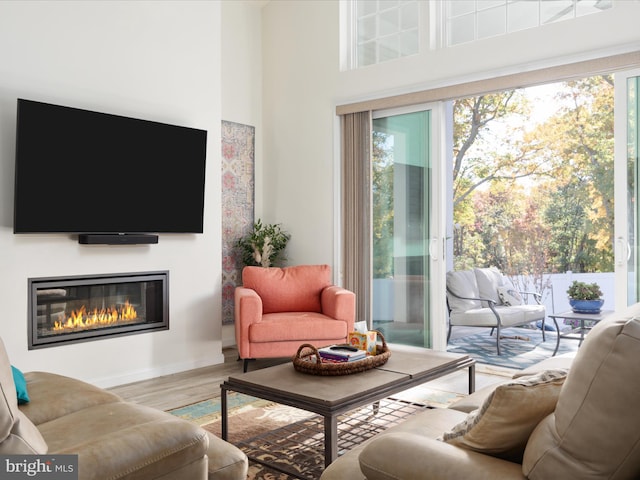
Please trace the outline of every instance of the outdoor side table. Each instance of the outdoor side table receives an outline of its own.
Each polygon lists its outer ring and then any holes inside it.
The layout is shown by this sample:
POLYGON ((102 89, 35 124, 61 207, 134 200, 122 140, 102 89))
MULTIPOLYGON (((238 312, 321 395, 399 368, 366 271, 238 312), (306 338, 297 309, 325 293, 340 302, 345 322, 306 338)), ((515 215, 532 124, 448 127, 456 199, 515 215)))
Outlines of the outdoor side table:
POLYGON ((556 346, 552 356, 555 356, 558 350, 561 338, 573 339, 579 341, 579 347, 582 343, 585 336, 591 329, 592 325, 587 326, 584 322, 592 322, 593 326, 613 312, 612 310, 603 310, 599 313, 592 314, 580 313, 576 313, 571 310, 560 313, 548 315, 555 323, 557 335, 556 346), (566 332, 561 332, 558 323, 557 319, 568 320, 576 320, 580 322, 580 326, 572 329, 566 332))

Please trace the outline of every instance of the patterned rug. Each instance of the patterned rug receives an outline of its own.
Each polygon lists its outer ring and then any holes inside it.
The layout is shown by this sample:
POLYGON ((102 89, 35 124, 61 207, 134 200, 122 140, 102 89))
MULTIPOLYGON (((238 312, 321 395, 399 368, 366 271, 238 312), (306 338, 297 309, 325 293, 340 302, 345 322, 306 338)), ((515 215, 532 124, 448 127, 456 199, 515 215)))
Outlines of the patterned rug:
MULTIPOLYGON (((546 332, 546 341, 543 342, 541 331, 527 328, 509 328, 501 330, 501 355, 497 356, 495 330, 493 336, 488 335, 492 329, 478 329, 479 333, 452 340, 450 342, 447 350, 451 352, 468 354, 479 363, 518 369, 524 369, 542 360, 552 356, 556 345, 556 333, 552 331, 546 332)), ((568 339, 561 339, 557 354, 576 351, 578 347, 578 342, 568 339)))
MULTIPOLYGON (((318 480, 324 468, 324 434, 322 417, 302 410, 258 399, 247 395, 231 392, 228 394, 229 416, 229 441, 243 450, 250 459, 248 480, 318 480)), ((381 401, 377 412, 370 406, 354 410, 340 417, 338 435, 339 453, 343 453, 382 431, 402 421, 409 416, 430 407, 444 407, 462 395, 420 387, 381 401)), ((217 436, 221 437, 220 398, 215 398, 169 411, 175 415, 196 423, 217 436)))

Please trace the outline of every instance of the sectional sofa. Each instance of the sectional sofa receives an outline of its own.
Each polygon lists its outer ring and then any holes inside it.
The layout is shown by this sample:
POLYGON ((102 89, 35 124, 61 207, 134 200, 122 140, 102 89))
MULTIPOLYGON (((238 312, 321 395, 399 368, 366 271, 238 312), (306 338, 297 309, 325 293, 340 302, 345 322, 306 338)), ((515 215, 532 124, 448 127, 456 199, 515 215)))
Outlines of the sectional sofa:
POLYGON ((218 480, 246 480, 248 461, 246 455, 236 447, 210 434, 196 425, 159 410, 124 401, 115 394, 75 379, 47 372, 31 372, 24 374, 11 365, 3 343, 0 339, 0 455, 44 455, 69 454, 78 456, 78 479, 83 480, 113 479, 218 480))
POLYGON ((572 361, 555 357, 538 366, 537 373, 508 380, 504 383, 475 393, 449 408, 427 410, 380 434, 341 456, 324 471, 321 480, 366 479, 370 480, 471 479, 604 479, 616 480, 640 478, 640 334, 640 303, 612 315, 593 328, 572 361))

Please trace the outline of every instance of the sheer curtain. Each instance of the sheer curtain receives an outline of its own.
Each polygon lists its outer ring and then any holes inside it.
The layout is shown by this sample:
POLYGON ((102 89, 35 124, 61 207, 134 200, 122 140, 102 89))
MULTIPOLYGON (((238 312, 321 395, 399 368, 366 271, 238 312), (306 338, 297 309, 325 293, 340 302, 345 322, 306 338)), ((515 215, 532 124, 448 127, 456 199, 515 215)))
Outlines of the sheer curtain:
POLYGON ((369 327, 371 326, 372 287, 371 224, 371 148, 372 115, 370 111, 345 114, 341 116, 342 216, 342 239, 343 249, 342 260, 344 287, 356 293, 356 321, 366 320, 369 327))

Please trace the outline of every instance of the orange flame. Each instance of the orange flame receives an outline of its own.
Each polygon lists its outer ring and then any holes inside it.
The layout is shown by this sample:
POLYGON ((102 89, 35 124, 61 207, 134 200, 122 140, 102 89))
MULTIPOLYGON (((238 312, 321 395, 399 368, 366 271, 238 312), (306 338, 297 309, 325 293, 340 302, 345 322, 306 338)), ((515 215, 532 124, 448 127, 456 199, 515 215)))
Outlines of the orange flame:
POLYGON ((84 305, 77 310, 73 310, 68 318, 62 322, 54 322, 53 331, 70 330, 74 331, 112 325, 119 323, 123 323, 137 319, 137 313, 134 307, 127 301, 123 306, 98 309, 96 308, 89 313, 84 305))

